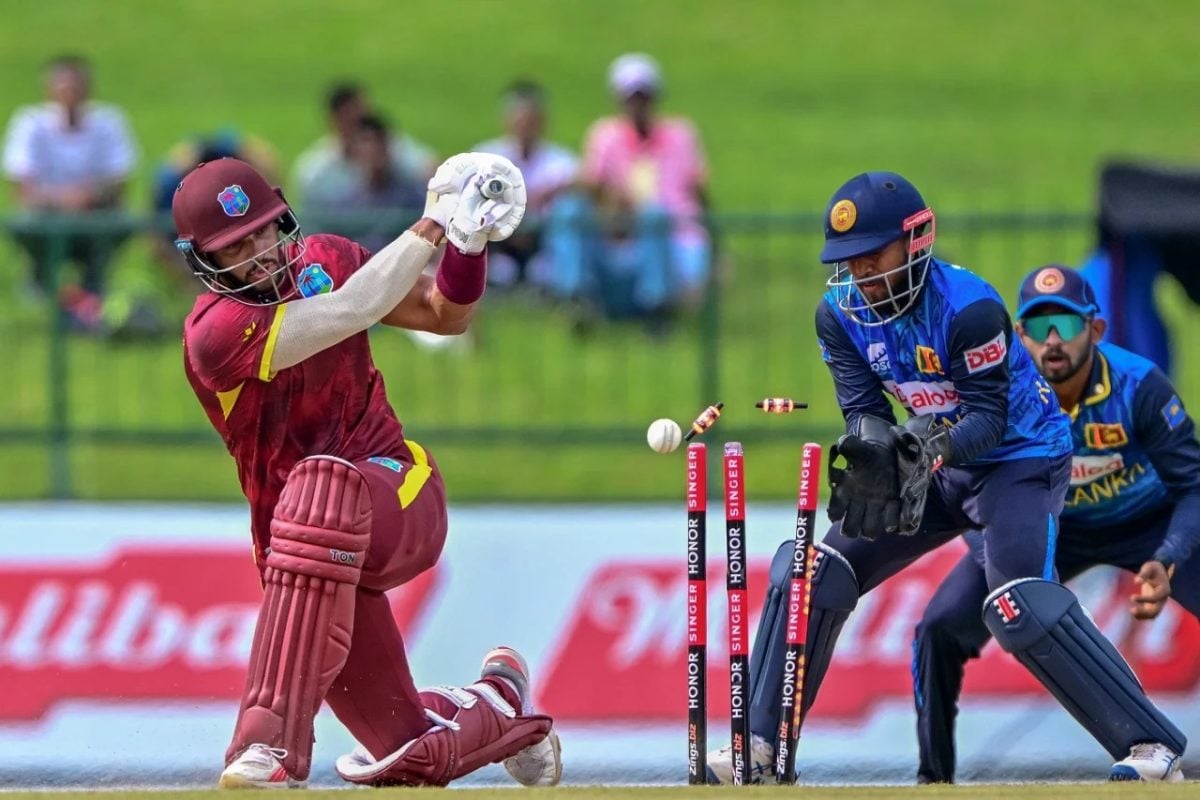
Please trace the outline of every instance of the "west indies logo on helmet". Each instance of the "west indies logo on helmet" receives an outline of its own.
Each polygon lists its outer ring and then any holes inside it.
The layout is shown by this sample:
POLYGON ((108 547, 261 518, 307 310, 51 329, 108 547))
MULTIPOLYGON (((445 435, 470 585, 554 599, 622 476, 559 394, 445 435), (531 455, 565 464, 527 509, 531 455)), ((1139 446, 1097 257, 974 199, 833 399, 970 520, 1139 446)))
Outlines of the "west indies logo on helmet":
POLYGON ((293 266, 302 262, 305 252, 305 243, 298 221, 279 189, 273 187, 249 164, 234 158, 223 158, 198 165, 178 185, 172 203, 172 214, 177 234, 175 245, 199 279, 212 291, 249 305, 272 305, 299 295, 293 266), (265 248, 236 263, 219 265, 213 254, 273 224, 279 237, 265 248))
POLYGON ((221 205, 227 216, 234 217, 244 216, 249 209, 250 203, 249 199, 240 185, 235 184, 226 188, 216 197, 221 205))
POLYGON ((935 235, 935 216, 913 185, 900 175, 890 172, 869 172, 855 176, 838 189, 830 200, 825 220, 825 241, 821 256, 821 262, 835 265, 835 271, 826 283, 834 292, 838 307, 855 322, 868 326, 882 325, 899 317, 915 304, 925 281, 935 235), (847 267, 850 260, 877 252, 906 236, 907 261, 894 269, 856 279, 847 267), (886 287, 886 297, 873 301, 862 288, 867 284, 886 287))

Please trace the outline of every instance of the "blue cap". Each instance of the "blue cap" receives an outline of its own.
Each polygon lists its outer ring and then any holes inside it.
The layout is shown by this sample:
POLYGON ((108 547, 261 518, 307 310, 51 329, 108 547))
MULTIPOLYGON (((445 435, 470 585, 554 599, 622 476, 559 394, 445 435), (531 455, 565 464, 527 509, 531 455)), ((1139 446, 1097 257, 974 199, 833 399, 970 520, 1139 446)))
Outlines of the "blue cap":
POLYGON ((860 174, 849 180, 835 192, 826 210, 824 227, 825 243, 819 259, 825 263, 833 263, 877 251, 908 233, 904 226, 905 221, 928 208, 916 187, 897 173, 880 171, 860 174))
POLYGON ((1025 318, 1033 310, 1041 306, 1051 305, 1064 307, 1084 316, 1096 315, 1100 310, 1094 291, 1081 273, 1069 267, 1061 265, 1047 265, 1030 272, 1022 282, 1018 302, 1017 319, 1025 318))

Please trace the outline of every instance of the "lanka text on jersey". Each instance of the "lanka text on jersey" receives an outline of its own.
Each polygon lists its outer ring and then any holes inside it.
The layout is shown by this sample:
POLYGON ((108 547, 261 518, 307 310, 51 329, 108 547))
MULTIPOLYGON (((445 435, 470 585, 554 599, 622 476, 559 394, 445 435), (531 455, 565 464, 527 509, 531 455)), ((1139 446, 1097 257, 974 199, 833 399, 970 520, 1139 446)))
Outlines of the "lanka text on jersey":
POLYGON ((1140 428, 1134 403, 1137 391, 1143 380, 1154 368, 1153 362, 1108 343, 1097 345, 1088 384, 1089 392, 1072 413, 1073 458, 1071 484, 1061 518, 1066 525, 1111 526, 1157 511, 1169 502, 1169 494, 1139 437, 1133 434, 1140 428))

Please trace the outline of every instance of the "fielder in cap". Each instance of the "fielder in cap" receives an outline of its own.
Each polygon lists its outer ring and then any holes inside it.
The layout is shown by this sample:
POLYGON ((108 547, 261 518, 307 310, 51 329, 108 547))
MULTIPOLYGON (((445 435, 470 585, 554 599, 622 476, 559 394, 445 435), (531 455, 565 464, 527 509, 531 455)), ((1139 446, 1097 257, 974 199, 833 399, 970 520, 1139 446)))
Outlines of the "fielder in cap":
MULTIPOLYGON (((1070 422, 1024 348, 1015 341, 1012 323, 997 291, 970 271, 933 258, 935 215, 914 186, 895 172, 869 172, 851 178, 830 198, 821 260, 834 268, 816 315, 817 336, 848 428, 829 457, 831 530, 817 547, 802 702, 805 713, 816 698, 840 631, 861 596, 928 552, 971 530, 981 534, 985 597, 975 611, 1001 646, 1029 670, 1117 761, 1110 778, 1172 779, 1179 762, 1152 757, 1142 745, 1151 743, 1177 756, 1187 743, 1180 731, 1147 699, 1132 671, 1057 577, 1054 566, 1055 538, 1071 475, 1070 422), (908 420, 897 425, 888 396, 908 411, 908 420)), ((793 543, 790 539, 777 552, 751 663, 752 771, 765 780, 773 777, 773 735, 778 726, 785 645, 785 597, 793 543)), ((710 755, 710 777, 723 782, 730 773, 728 749, 710 755)))
MULTIPOLYGON (((485 288, 487 243, 509 237, 521 222, 526 200, 521 173, 502 157, 466 153, 447 160, 432 179, 423 218, 373 256, 353 241, 330 235, 305 236, 284 196, 244 161, 226 158, 199 165, 179 182, 172 203, 179 252, 206 287, 184 324, 184 365, 189 383, 237 464, 239 480, 250 507, 255 558, 265 591, 252 645, 246 686, 219 785, 225 788, 270 788, 303 785, 310 773, 314 717, 324 700, 361 746, 335 766, 343 779, 361 785, 443 785, 491 761, 503 760, 516 780, 531 785, 557 782, 562 767, 550 718, 532 712, 528 670, 516 650, 498 647, 485 656, 479 681, 465 687, 417 692, 403 642, 385 593, 433 566, 448 534, 444 485, 435 460, 404 433, 372 358, 367 329, 377 323, 446 334, 465 331, 485 288), (431 260, 438 264, 435 277, 422 274, 431 260), (501 192, 483 192, 494 180, 502 183, 501 192)), ((403 392, 421 391, 420 385, 402 385, 403 392)))

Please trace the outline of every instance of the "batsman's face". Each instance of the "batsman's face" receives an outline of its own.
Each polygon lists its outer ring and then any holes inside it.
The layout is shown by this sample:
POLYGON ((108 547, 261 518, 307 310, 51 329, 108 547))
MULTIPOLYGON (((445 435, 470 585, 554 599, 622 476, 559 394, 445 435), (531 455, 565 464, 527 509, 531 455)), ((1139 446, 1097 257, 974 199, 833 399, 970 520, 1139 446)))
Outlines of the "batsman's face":
POLYGON ((1106 328, 1104 321, 1100 319, 1083 317, 1063 307, 1048 305, 1036 309, 1016 326, 1022 342, 1033 359, 1037 370, 1051 383, 1062 383, 1077 375, 1090 361, 1093 348, 1102 338, 1106 328))
POLYGON ((221 269, 230 269, 229 274, 244 285, 254 285, 263 284, 264 289, 269 287, 272 274, 278 271, 281 263, 280 246, 280 236, 278 224, 273 221, 262 228, 249 234, 238 241, 210 254, 214 264, 221 269))
POLYGON ((850 259, 845 263, 858 288, 870 303, 874 304, 886 302, 892 297, 908 289, 908 271, 898 269, 908 263, 907 239, 905 238, 891 243, 878 251, 850 259))

